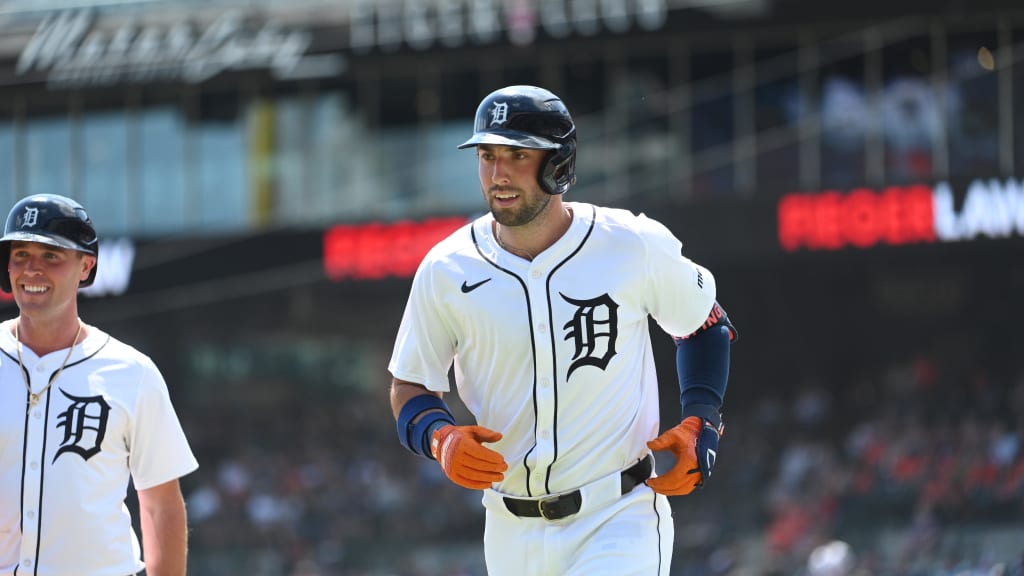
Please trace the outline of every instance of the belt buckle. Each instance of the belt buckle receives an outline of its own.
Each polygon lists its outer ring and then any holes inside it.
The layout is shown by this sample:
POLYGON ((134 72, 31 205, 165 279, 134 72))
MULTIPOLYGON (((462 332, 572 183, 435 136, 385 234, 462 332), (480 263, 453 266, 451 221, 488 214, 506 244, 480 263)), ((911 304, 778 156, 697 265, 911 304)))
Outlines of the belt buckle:
MULTIPOLYGON (((560 496, 552 496, 550 497, 541 499, 537 501, 538 506, 538 510, 540 514, 545 520, 553 521, 561 518, 559 517, 549 517, 546 511, 545 505, 551 503, 556 503, 560 498, 560 496)), ((552 514, 556 513, 553 510, 552 514)))

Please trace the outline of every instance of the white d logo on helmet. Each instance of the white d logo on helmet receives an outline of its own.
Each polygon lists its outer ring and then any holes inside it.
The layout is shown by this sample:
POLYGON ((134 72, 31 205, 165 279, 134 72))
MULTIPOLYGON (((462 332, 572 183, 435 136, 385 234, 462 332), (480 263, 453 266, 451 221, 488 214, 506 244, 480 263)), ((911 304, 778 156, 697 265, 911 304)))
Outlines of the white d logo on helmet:
POLYGON ((22 227, 28 227, 35 226, 37 222, 38 212, 38 208, 30 207, 26 207, 26 211, 23 217, 22 222, 22 227))
POLYGON ((491 118, 490 125, 498 124, 499 125, 503 125, 507 120, 508 104, 503 102, 495 102, 494 106, 490 112, 491 118))

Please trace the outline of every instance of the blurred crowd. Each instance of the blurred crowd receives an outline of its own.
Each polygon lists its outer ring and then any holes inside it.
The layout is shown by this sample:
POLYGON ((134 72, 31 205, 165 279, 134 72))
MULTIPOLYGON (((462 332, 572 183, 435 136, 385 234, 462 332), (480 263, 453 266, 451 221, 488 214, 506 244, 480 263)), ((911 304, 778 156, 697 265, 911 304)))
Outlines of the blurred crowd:
MULTIPOLYGON (((250 411, 219 407, 197 407, 186 419, 186 426, 193 422, 191 440, 201 463, 201 470, 184 481, 191 529, 190 573, 205 575, 332 575, 423 574, 412 554, 414 546, 440 546, 480 538, 479 495, 449 485, 436 464, 412 456, 397 444, 385 387, 377 394, 352 393, 334 401, 297 395, 293 404, 268 406, 250 411)), ((459 575, 458 558, 434 573, 459 575)))
POLYGON ((922 356, 897 362, 838 387, 806 381, 788 396, 765 395, 755 406, 744 438, 737 439, 742 461, 732 457, 721 476, 738 483, 718 491, 727 507, 729 491, 745 490, 757 495, 756 514, 739 515, 733 534, 753 529, 760 538, 758 565, 764 574, 812 573, 806 566, 813 551, 840 536, 851 544, 855 554, 846 571, 821 574, 907 575, 980 574, 1024 574, 1024 422, 1024 373, 974 366, 959 370, 932 356, 922 356), (989 536, 1009 532, 1005 542, 989 536))
MULTIPOLYGON (((732 391, 716 479, 696 495, 673 500, 677 540, 673 575, 803 575, 1024 575, 1024 373, 992 366, 950 368, 939 356, 921 355, 836 382, 805 378, 795 386, 732 391)), ((191 573, 200 575, 371 576, 483 576, 482 547, 483 515, 478 493, 449 484, 435 464, 406 452, 396 441, 385 386, 328 399, 297 396, 291 401, 258 408, 197 406, 186 409, 185 423, 203 467, 184 481, 191 525, 191 573)))

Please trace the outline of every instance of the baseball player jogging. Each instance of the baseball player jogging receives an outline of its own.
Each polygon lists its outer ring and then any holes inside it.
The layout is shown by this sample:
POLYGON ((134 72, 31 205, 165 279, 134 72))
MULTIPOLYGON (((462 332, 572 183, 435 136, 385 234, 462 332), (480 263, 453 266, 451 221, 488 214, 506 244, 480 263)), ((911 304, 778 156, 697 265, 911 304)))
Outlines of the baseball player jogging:
POLYGON ((491 576, 669 575, 674 531, 667 495, 686 495, 709 479, 717 456, 733 329, 717 301, 714 275, 681 255, 681 244, 665 226, 640 214, 561 199, 575 182, 576 132, 570 114, 557 95, 533 86, 510 86, 486 95, 476 113, 474 135, 459 148, 476 147, 481 188, 490 211, 437 244, 424 259, 415 275, 389 367, 392 376, 391 403, 401 444, 415 453, 437 461, 451 482, 481 492, 486 513, 485 560, 491 576), (676 338, 683 421, 659 436, 658 391, 647 317, 676 338), (449 390, 448 371, 453 364, 458 394, 476 419, 475 425, 457 423, 441 395, 449 390), (652 451, 670 450, 678 460, 670 472, 655 478, 652 451))
POLYGON ((0 288, 14 296, 20 316, 0 324, 0 576, 128 576, 145 568, 148 576, 183 576, 186 572, 186 514, 178 479, 198 467, 174 411, 161 373, 148 357, 78 318, 77 291, 95 280, 99 245, 93 223, 82 206, 63 196, 44 194, 21 199, 9 213, 0 243, 0 258, 8 273, 0 276, 0 288), (130 476, 137 487, 145 564, 140 560, 140 548, 125 501, 130 476))

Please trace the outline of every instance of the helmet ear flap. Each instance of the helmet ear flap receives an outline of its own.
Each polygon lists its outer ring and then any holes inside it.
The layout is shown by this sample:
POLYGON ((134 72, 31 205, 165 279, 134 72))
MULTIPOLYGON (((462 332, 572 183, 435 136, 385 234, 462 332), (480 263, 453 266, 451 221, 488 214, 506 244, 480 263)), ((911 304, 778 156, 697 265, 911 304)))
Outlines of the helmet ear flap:
POLYGON ((86 279, 80 281, 79 286, 81 288, 87 287, 92 285, 96 277, 98 268, 98 254, 93 256, 95 260, 86 279))
POLYGON ((546 161, 542 164, 538 178, 542 190, 551 195, 562 195, 576 183, 575 167, 576 153, 576 140, 574 136, 566 139, 561 144, 560 148, 549 153, 546 161))

